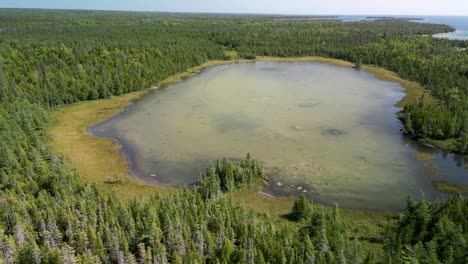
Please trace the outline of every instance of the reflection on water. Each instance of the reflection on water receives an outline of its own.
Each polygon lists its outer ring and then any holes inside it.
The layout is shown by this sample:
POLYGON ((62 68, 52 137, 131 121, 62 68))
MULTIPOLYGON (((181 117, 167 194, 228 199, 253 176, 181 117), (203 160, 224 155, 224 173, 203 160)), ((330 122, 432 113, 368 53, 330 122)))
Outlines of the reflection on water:
POLYGON ((457 167, 454 155, 435 151, 433 161, 438 168, 427 168, 422 161, 415 161, 414 156, 419 152, 434 152, 402 137, 400 133, 401 125, 394 115, 399 110, 393 105, 404 96, 398 84, 376 80, 370 73, 353 69, 315 63, 257 62, 213 67, 205 70, 200 74, 144 97, 121 114, 91 128, 93 135, 116 138, 123 146, 130 159, 133 173, 143 180, 176 186, 189 185, 197 181, 199 176, 211 161, 222 158, 241 158, 248 152, 263 163, 272 180, 266 191, 278 195, 297 195, 304 192, 317 202, 328 204, 339 202, 341 207, 376 209, 401 209, 408 195, 432 200, 443 199, 446 195, 433 189, 431 183, 434 178, 426 175, 437 175, 437 179, 468 183, 467 170, 457 167))

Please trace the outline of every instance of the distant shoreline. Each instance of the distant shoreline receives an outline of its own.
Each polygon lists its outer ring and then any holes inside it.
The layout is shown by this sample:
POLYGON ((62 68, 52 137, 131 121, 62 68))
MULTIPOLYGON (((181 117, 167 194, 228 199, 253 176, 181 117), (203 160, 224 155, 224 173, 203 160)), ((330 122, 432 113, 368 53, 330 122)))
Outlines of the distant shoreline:
MULTIPOLYGON (((465 31, 457 29, 455 29, 455 30, 451 32, 441 33, 436 34, 432 35, 433 37, 440 38, 447 38, 447 36, 454 35, 462 34, 464 31, 465 33, 465 31)), ((468 35, 467 34, 466 39, 468 39, 468 35)))

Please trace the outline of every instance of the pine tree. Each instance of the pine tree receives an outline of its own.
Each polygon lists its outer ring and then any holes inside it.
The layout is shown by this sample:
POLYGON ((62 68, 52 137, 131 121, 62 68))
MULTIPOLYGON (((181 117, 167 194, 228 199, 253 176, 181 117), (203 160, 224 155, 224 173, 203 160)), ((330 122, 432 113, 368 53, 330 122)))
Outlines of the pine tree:
POLYGON ((303 193, 301 195, 295 202, 292 210, 291 217, 293 220, 298 221, 304 219, 309 219, 312 214, 312 206, 310 202, 308 200, 303 193))
POLYGON ((304 240, 303 259, 303 263, 306 264, 314 264, 315 262, 315 249, 309 236, 307 235, 304 236, 304 240))

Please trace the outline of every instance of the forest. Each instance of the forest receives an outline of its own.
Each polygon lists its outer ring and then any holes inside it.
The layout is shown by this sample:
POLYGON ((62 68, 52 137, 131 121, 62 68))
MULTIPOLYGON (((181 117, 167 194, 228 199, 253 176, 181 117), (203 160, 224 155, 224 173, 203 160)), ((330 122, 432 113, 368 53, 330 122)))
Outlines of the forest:
POLYGON ((86 100, 100 99, 144 89, 156 84, 168 77, 210 60, 231 60, 230 50, 245 58, 260 56, 295 57, 300 56, 321 56, 380 66, 393 71, 405 78, 419 82, 430 91, 433 98, 422 98, 406 105, 401 115, 406 132, 417 138, 457 140, 459 152, 466 152, 468 143, 468 52, 458 48, 468 47, 468 41, 451 41, 433 38, 427 35, 454 30, 448 26, 419 23, 398 19, 369 22, 343 22, 336 20, 290 20, 279 17, 261 16, 85 11, 28 10, 3 9, 0 15, 0 263, 468 263, 468 200, 458 195, 444 202, 429 203, 408 198, 406 210, 396 215, 389 215, 386 223, 378 227, 380 234, 369 241, 349 228, 338 206, 332 209, 314 204, 303 196, 299 197, 288 215, 281 222, 271 216, 253 211, 233 202, 231 198, 237 191, 260 184, 267 179, 260 164, 249 155, 239 163, 222 160, 210 166, 193 189, 182 189, 170 195, 124 202, 84 181, 73 165, 50 147, 46 127, 49 121, 48 113, 64 105, 86 100))

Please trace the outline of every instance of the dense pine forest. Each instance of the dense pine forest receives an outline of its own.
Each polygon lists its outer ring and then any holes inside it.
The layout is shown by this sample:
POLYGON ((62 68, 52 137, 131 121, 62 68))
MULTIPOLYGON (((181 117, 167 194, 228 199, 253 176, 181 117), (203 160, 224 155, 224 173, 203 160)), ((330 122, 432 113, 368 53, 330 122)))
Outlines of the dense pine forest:
POLYGON ((468 143, 468 50, 468 41, 452 41, 431 38, 426 35, 454 30, 448 26, 414 23, 399 19, 370 22, 342 22, 335 20, 289 20, 282 17, 259 16, 40 10, 0 10, 0 263, 468 263, 468 200, 457 196, 443 203, 416 202, 409 197, 406 210, 397 217, 388 217, 387 223, 379 227, 380 235, 371 239, 374 247, 363 247, 364 239, 348 228, 339 208, 331 209, 315 205, 303 196, 298 199, 284 221, 249 210, 231 201, 232 193, 262 183, 265 177, 262 167, 249 156, 237 165, 225 160, 210 166, 193 190, 183 189, 171 195, 126 203, 84 181, 77 170, 51 148, 46 130, 49 112, 61 106, 79 101, 106 98, 150 87, 173 75, 210 60, 231 60, 230 54, 237 54, 241 57, 272 56, 287 57, 316 55, 381 66, 420 83, 430 90, 433 98, 422 98, 407 105, 401 115, 407 132, 416 138, 455 139, 460 152, 466 151, 468 143))

